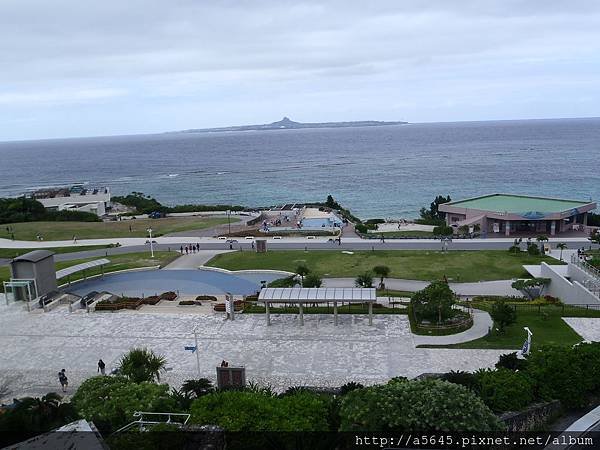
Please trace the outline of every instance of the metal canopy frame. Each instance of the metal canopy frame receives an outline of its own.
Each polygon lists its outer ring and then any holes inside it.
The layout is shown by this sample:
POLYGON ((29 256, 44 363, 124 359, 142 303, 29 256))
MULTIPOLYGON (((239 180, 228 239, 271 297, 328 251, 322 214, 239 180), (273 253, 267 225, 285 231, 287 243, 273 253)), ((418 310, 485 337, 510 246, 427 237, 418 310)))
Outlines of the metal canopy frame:
POLYGON ((29 307, 29 303, 37 297, 37 287, 35 279, 21 279, 11 278, 10 281, 4 281, 3 284, 5 294, 6 304, 9 305, 9 299, 8 292, 7 288, 10 288, 10 292, 13 298, 13 301, 15 301, 14 296, 14 288, 27 287, 28 298, 27 302, 29 307), (32 292, 31 287, 33 283, 33 285, 35 296, 32 296, 32 292))
POLYGON ((368 303, 368 307, 369 325, 372 325, 372 307, 376 300, 376 288, 263 288, 260 293, 257 302, 265 305, 266 323, 270 326, 270 305, 284 303, 297 304, 299 308, 299 312, 298 316, 300 324, 304 326, 304 305, 307 303, 333 303, 334 326, 338 324, 338 303, 368 303))
MULTIPOLYGON (((104 276, 104 271, 103 266, 110 263, 110 259, 103 258, 101 259, 95 260, 79 264, 69 267, 60 270, 56 272, 56 280, 61 279, 67 277, 77 272, 84 271, 84 280, 88 278, 85 275, 85 270, 97 267, 101 267, 102 271, 101 275, 104 276)), ((70 277, 67 282, 70 286, 70 277)))

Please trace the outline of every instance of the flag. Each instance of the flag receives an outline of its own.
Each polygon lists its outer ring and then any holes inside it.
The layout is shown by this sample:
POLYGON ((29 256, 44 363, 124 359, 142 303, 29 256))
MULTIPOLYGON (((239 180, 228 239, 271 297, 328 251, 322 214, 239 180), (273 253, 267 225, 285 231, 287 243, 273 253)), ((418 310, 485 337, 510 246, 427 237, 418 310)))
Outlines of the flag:
POLYGON ((522 347, 521 353, 523 354, 521 355, 525 355, 529 353, 529 339, 526 339, 522 347))

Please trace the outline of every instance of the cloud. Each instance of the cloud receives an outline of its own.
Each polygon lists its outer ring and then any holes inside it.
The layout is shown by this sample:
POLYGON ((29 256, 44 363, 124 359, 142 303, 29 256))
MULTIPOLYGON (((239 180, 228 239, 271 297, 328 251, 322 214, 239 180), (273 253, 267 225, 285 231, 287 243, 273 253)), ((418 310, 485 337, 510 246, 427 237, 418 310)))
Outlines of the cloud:
MULTIPOLYGON (((453 120, 461 118, 495 118, 494 111, 471 110, 469 88, 479 92, 512 85, 520 97, 510 96, 503 87, 494 100, 492 92, 487 92, 491 103, 520 103, 514 117, 533 116, 561 115, 560 107, 573 95, 573 85, 582 82, 578 98, 597 98, 597 89, 588 88, 588 81, 599 82, 600 48, 600 1, 513 0, 431 0, 423 2, 336 0, 326 1, 256 0, 250 1, 140 0, 95 2, 66 0, 5 0, 0 3, 0 100, 4 107, 39 103, 60 108, 104 101, 114 102, 115 111, 151 107, 155 116, 165 111, 165 126, 196 126, 227 125, 234 120, 275 119, 274 112, 254 103, 256 98, 272 97, 308 113, 310 106, 301 99, 318 95, 347 105, 322 104, 319 113, 341 121, 352 117, 332 117, 359 102, 380 117, 386 116, 388 104, 407 105, 406 117, 410 120, 453 120), (183 106, 192 103, 211 105, 219 100, 233 110, 255 111, 254 117, 238 117, 236 111, 230 111, 230 118, 196 115, 190 125, 183 106), (426 92, 444 93, 446 107, 434 115, 432 103, 437 99, 426 92), (538 91, 527 108, 520 100, 525 88, 538 91), (551 111, 540 100, 551 92, 554 97, 551 111), (175 123, 170 112, 180 104, 182 115, 175 123)), ((148 129, 143 123, 131 124, 131 132, 148 129)), ((117 113, 106 118, 123 124, 117 113)))

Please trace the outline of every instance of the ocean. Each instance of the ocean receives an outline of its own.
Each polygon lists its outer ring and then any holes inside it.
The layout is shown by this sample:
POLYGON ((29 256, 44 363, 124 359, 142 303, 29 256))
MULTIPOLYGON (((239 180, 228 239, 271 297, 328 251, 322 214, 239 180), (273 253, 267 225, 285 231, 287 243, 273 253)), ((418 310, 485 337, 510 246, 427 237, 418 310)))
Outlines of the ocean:
POLYGON ((457 199, 497 192, 551 196, 596 201, 600 199, 600 118, 412 124, 380 127, 259 131, 192 134, 180 133, 11 142, 0 143, 0 197, 18 195, 30 189, 85 182, 94 185, 108 185, 114 195, 137 191, 152 195, 165 204, 197 203, 266 206, 290 202, 323 201, 329 193, 361 218, 415 218, 421 206, 427 206, 436 195, 441 194, 457 199))

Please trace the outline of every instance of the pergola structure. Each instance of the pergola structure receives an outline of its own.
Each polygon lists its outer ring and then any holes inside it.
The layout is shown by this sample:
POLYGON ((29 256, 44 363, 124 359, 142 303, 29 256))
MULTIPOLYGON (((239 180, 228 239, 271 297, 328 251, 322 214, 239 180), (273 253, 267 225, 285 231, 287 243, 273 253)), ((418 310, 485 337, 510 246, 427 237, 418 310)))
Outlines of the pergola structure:
POLYGON ((85 271, 96 267, 100 267, 102 271, 100 276, 104 276, 104 266, 110 263, 110 260, 104 258, 96 260, 90 261, 72 266, 56 271, 56 280, 61 279, 67 277, 67 281, 70 286, 70 275, 74 274, 81 271, 84 271, 84 278, 86 280, 85 271))
POLYGON ((273 304, 289 304, 298 305, 299 311, 299 323, 304 326, 304 307, 307 303, 326 304, 333 303, 334 326, 338 324, 338 304, 350 303, 367 303, 368 307, 369 325, 372 325, 373 305, 376 301, 376 288, 263 288, 260 293, 257 302, 265 305, 266 321, 270 326, 270 306, 273 304))

